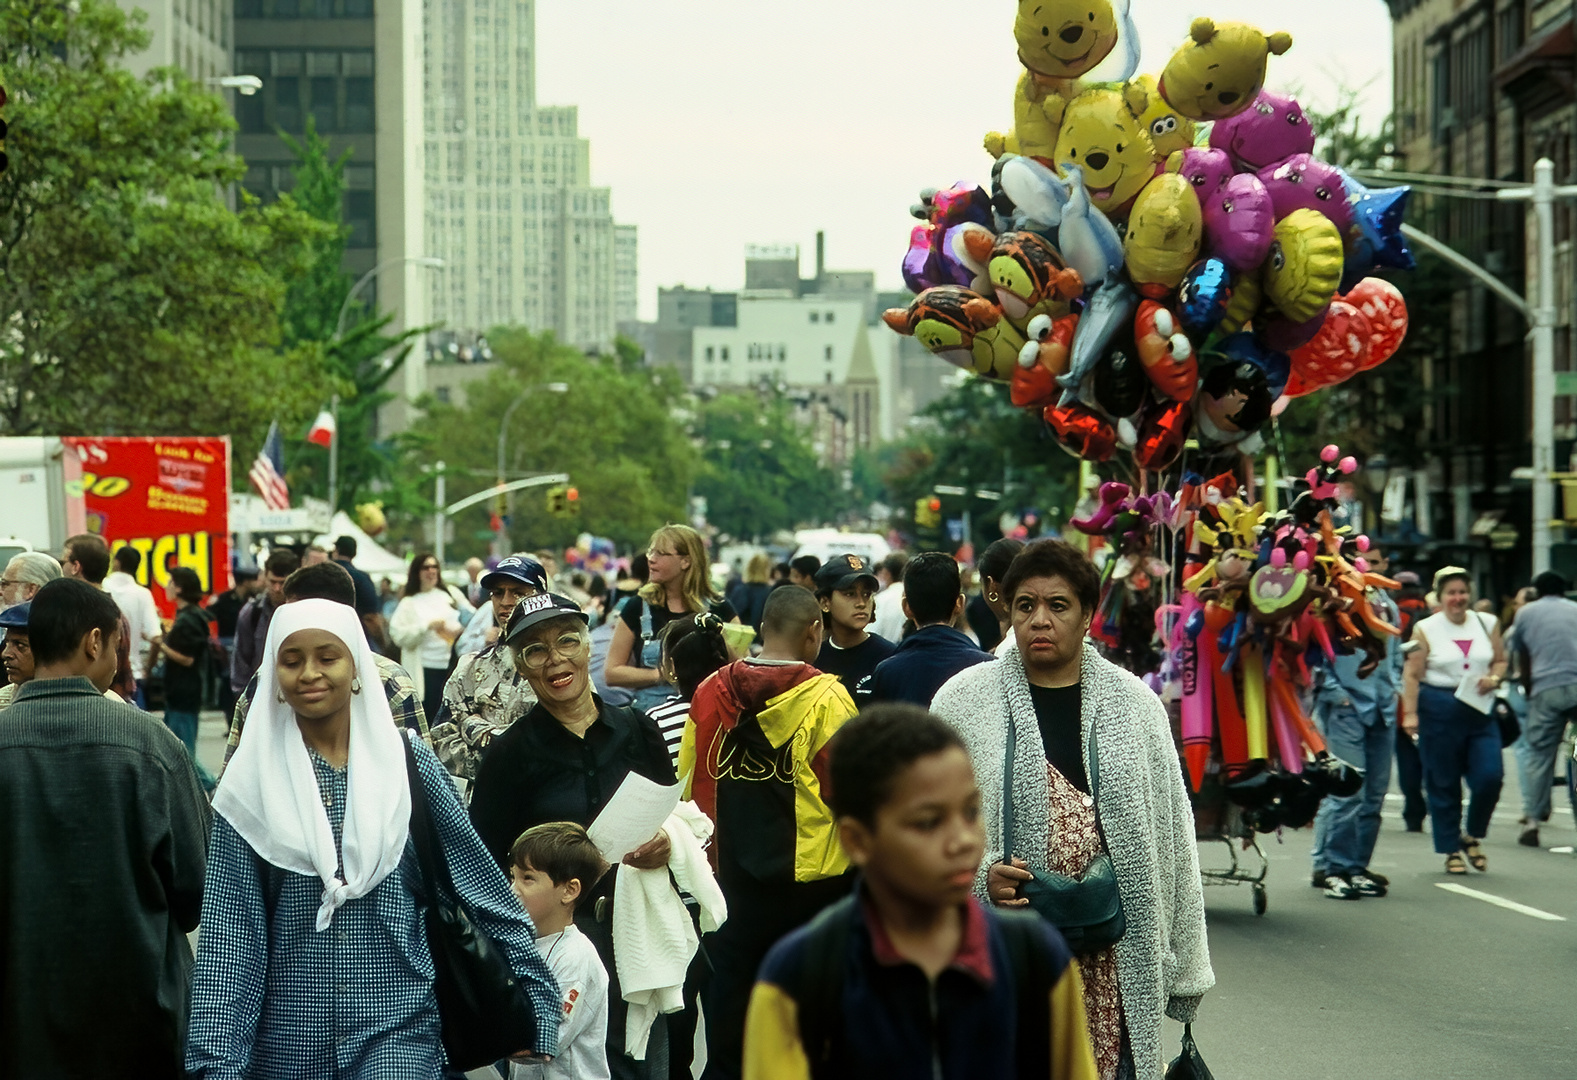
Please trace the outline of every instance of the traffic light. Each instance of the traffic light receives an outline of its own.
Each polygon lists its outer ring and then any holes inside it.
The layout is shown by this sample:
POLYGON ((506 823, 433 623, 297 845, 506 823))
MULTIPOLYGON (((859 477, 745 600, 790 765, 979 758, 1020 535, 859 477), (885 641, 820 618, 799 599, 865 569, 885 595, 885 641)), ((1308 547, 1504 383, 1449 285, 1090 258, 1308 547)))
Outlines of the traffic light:
POLYGON ((564 490, 564 495, 566 502, 566 511, 569 516, 577 516, 580 512, 580 505, 578 489, 574 487, 569 487, 564 490))
POLYGON ((916 500, 914 520, 917 527, 925 529, 935 529, 941 527, 941 500, 933 495, 922 497, 916 500))
POLYGON ((565 516, 567 506, 567 492, 564 486, 555 486, 548 489, 546 493, 546 508, 548 513, 553 516, 565 516))

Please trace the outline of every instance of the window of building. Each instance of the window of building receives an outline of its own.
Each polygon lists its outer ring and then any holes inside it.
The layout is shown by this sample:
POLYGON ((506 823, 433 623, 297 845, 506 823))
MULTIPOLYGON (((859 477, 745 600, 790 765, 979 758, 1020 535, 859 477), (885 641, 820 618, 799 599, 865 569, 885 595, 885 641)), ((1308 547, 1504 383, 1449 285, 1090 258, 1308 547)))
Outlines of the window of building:
POLYGON ((264 5, 263 0, 236 0, 235 7, 235 16, 239 19, 255 19, 264 17, 264 5))
POLYGON ((348 18, 371 18, 373 14, 373 0, 343 0, 344 16, 348 18))
POLYGON ((338 93, 337 80, 332 77, 319 76, 310 78, 310 111, 318 132, 334 132, 339 130, 338 113, 338 93))
POLYGON ((729 349, 727 346, 720 346, 720 359, 725 362, 730 360, 729 349))
POLYGON ((272 0, 271 16, 276 19, 292 19, 300 17, 300 0, 272 0))
POLYGON ((373 78, 358 76, 345 78, 345 119, 344 130, 351 132, 372 132, 374 127, 373 78))
POLYGON ((809 313, 809 319, 810 323, 814 324, 819 322, 819 312, 813 311, 809 313))
POLYGON ((826 361, 831 362, 834 358, 834 350, 833 346, 829 345, 824 348, 824 357, 826 361))
POLYGON ((780 344, 777 349, 777 359, 781 362, 786 362, 786 346, 780 344))
POLYGON ((830 370, 825 373, 825 383, 830 385, 833 381, 833 374, 830 370))
POLYGON ((269 95, 272 99, 273 109, 272 125, 289 132, 300 132, 303 128, 301 100, 302 89, 300 76, 277 76, 271 80, 272 89, 269 95))
POLYGON ((707 346, 705 349, 705 359, 709 362, 714 360, 714 346, 707 346))
POLYGON ((304 14, 321 19, 333 18, 335 14, 335 7, 334 0, 311 0, 309 7, 304 14))
POLYGON ((376 210, 374 192, 370 190, 350 190, 345 193, 344 201, 346 224, 351 228, 346 246, 356 248, 374 247, 376 243, 375 214, 376 210))
POLYGON ((441 403, 448 404, 451 400, 451 388, 446 386, 435 387, 435 398, 441 403))

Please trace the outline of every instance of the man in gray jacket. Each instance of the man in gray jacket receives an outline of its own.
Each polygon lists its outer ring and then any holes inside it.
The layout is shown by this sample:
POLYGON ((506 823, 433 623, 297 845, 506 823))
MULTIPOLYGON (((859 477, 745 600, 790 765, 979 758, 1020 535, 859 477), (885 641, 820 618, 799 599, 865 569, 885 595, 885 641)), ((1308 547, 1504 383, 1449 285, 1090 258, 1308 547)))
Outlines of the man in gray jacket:
POLYGON ((116 673, 121 614, 112 597, 87 582, 62 578, 44 585, 32 600, 28 625, 35 677, 20 687, 0 726, 0 885, 0 984, 9 988, 0 998, 0 1076, 31 1077, 78 1075, 87 1065, 128 1077, 181 1077, 192 957, 185 936, 199 923, 210 813, 186 749, 172 732, 134 707, 103 698, 116 673))
POLYGON ((1520 823, 1519 844, 1539 847, 1539 825, 1550 818, 1554 759, 1566 722, 1577 710, 1577 604, 1565 598, 1568 584, 1560 574, 1546 570, 1533 582, 1540 598, 1521 607, 1513 625, 1516 650, 1525 654, 1520 667, 1530 681, 1526 729, 1515 747, 1524 809, 1520 823))

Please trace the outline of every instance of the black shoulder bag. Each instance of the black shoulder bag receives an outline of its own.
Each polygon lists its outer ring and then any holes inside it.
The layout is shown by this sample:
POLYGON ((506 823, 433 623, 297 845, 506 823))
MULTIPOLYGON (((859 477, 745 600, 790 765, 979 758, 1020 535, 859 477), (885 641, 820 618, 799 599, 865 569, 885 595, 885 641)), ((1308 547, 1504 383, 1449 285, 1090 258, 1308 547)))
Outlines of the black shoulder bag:
MULTIPOLYGON (((1029 901, 1029 907, 1058 928, 1074 956, 1089 956, 1116 943, 1124 935, 1126 924, 1111 858, 1105 851, 1090 862, 1081 879, 1031 867, 1032 878, 1021 885, 1021 895, 1029 901)), ((1004 862, 1012 858, 1013 813, 1012 784, 1015 767, 1016 731, 1010 702, 1007 707, 1008 728, 1003 791, 1003 842, 1004 862)), ((1096 733, 1092 724, 1089 749, 1089 777, 1097 829, 1105 846, 1104 832, 1100 824, 1098 801, 1099 760, 1096 733)))
POLYGON ((435 970, 434 991, 440 1016, 442 1042, 451 1066, 461 1071, 485 1067, 519 1052, 533 1050, 538 1023, 530 998, 518 981, 503 950, 473 921, 460 903, 431 815, 413 750, 407 740, 405 750, 411 797, 410 831, 428 901, 424 920, 435 970))

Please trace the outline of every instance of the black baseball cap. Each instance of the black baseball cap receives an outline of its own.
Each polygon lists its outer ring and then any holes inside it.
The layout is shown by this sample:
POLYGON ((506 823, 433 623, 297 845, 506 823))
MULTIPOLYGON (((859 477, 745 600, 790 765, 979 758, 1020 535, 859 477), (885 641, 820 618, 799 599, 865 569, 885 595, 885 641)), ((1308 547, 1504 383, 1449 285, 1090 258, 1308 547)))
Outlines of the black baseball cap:
POLYGON ((875 586, 879 587, 880 582, 866 561, 858 555, 847 554, 831 558, 814 574, 814 582, 818 591, 838 591, 850 589, 860 580, 867 579, 875 586))
POLYGON ((0 630, 7 629, 28 629, 31 601, 27 601, 20 604, 10 606, 0 612, 0 630))
POLYGON ((573 600, 558 594, 544 593, 520 601, 512 613, 504 635, 505 642, 513 642, 531 627, 552 619, 568 616, 578 617, 583 623, 589 625, 589 617, 573 600))
POLYGON ((547 577, 543 565, 532 556, 522 553, 515 553, 499 561, 495 566, 480 577, 479 584, 485 589, 490 589, 503 580, 511 580, 531 586, 545 593, 548 589, 547 577))

